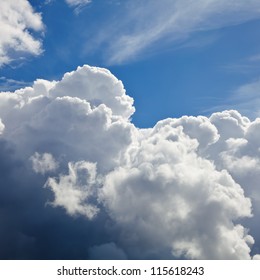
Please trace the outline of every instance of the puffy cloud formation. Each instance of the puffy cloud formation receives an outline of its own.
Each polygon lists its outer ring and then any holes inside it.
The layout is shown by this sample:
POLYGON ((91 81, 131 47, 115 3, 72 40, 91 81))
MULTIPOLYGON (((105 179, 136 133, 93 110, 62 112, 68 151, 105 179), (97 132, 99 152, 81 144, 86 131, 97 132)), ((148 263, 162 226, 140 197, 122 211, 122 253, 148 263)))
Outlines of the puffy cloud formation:
POLYGON ((69 163, 69 175, 60 175, 58 183, 55 178, 49 178, 45 186, 50 187, 55 195, 55 200, 51 204, 54 206, 61 206, 65 208, 69 215, 73 215, 80 214, 85 216, 91 220, 98 212, 98 208, 94 205, 88 204, 88 198, 92 195, 95 190, 91 189, 92 186, 95 185, 96 179, 96 168, 95 164, 81 161, 82 162, 76 162, 75 164, 69 163))
POLYGON ((42 52, 41 47, 41 42, 34 35, 32 31, 38 32, 43 30, 43 26, 42 19, 40 14, 34 12, 32 7, 27 0, 9 0, 7 1, 1 1, 0 18, 0 23, 1 27, 0 32, 0 67, 11 62, 15 58, 19 57, 25 54, 39 55, 42 52))
MULTIPOLYGON (((231 258, 247 258, 250 250, 247 245, 253 242, 252 237, 248 236, 244 228, 240 225, 235 226, 231 223, 239 217, 250 216, 250 200, 244 197, 244 193, 240 187, 225 170, 217 171, 212 162, 198 156, 198 138, 192 139, 185 133, 182 126, 174 121, 167 121, 158 124, 153 130, 140 141, 139 147, 131 150, 129 155, 130 161, 125 167, 120 167, 107 175, 101 195, 105 204, 110 211, 112 216, 123 230, 123 241, 132 231, 132 237, 127 241, 134 246, 137 242, 138 254, 145 252, 155 252, 160 248, 171 248, 173 255, 177 257, 198 258, 231 258)), ((212 129, 209 124, 208 130, 212 129)))
POLYGON ((0 214, 9 222, 3 221, 0 233, 1 258, 73 258, 160 259, 177 258, 200 259, 258 259, 260 239, 258 222, 260 211, 259 166, 260 160, 259 119, 251 121, 236 111, 226 111, 212 114, 209 118, 201 116, 195 117, 184 116, 178 119, 171 118, 160 121, 152 128, 140 129, 131 124, 131 116, 134 112, 133 99, 127 95, 122 83, 107 70, 86 65, 66 74, 60 81, 37 80, 32 87, 27 87, 11 92, 0 93, 1 169, 0 214), (13 244, 7 247, 8 242, 13 244))

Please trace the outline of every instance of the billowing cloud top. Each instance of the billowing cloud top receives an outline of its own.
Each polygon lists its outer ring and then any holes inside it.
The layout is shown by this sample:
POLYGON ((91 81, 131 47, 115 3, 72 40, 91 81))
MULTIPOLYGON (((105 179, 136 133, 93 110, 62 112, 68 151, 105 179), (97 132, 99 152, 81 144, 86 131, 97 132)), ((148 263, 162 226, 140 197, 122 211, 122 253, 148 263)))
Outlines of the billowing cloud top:
POLYGON ((27 0, 10 0, 6 1, 1 1, 0 18, 0 23, 1 27, 0 32, 0 67, 11 62, 15 57, 15 59, 19 58, 25 54, 39 55, 42 51, 41 47, 41 43, 32 33, 32 31, 38 32, 43 30, 43 26, 42 19, 40 14, 34 12, 32 7, 27 0))
POLYGON ((259 200, 260 149, 259 132, 260 120, 251 121, 236 111, 215 112, 210 118, 200 116, 175 119, 171 118, 158 122, 153 128, 139 129, 132 124, 130 117, 134 112, 133 99, 127 95, 121 82, 107 70, 85 65, 70 73, 66 73, 60 81, 37 80, 33 86, 10 92, 1 92, 0 97, 0 118, 1 164, 5 172, 1 179, 0 195, 3 206, 1 211, 10 216, 8 223, 1 225, 2 231, 0 241, 3 259, 9 251, 10 258, 46 258, 120 258, 138 258, 239 259, 251 259, 257 252, 260 228, 256 222, 260 215, 259 200), (64 229, 59 237, 54 234, 50 225, 58 223, 64 229), (78 235, 75 240, 67 242, 73 228, 78 235), (11 249, 5 246, 10 238, 16 238, 11 249), (19 252, 18 248, 27 248, 26 253, 19 252), (78 255, 74 255, 75 248, 79 248, 78 255), (79 225, 75 220, 83 218, 79 225), (50 251, 46 252, 46 243, 50 251))

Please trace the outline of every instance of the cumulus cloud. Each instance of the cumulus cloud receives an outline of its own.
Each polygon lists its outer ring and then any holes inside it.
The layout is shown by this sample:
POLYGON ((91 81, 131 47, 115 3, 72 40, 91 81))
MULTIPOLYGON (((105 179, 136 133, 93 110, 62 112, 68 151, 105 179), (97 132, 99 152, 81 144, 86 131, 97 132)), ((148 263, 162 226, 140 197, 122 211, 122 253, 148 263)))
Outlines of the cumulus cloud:
POLYGON ((19 58, 25 54, 38 55, 42 52, 41 45, 41 41, 34 36, 34 32, 39 32, 43 30, 43 25, 41 15, 38 13, 34 12, 32 7, 27 0, 11 0, 9 1, 1 1, 0 20, 1 27, 0 34, 0 67, 4 65, 9 64, 15 58, 19 58))
POLYGON ((101 196, 112 216, 117 222, 123 235, 122 240, 129 238, 127 245, 138 249, 136 257, 144 252, 151 254, 161 248, 168 248, 176 258, 183 257, 197 259, 248 258, 250 249, 247 244, 253 243, 252 237, 248 236, 246 230, 240 225, 233 225, 233 221, 240 217, 250 216, 250 200, 244 197, 243 191, 240 187, 225 170, 217 171, 211 162, 197 155, 198 143, 197 139, 192 139, 185 134, 181 126, 175 127, 174 120, 172 124, 167 122, 156 127, 142 140, 139 147, 131 150, 129 157, 131 161, 124 167, 120 167, 108 175, 101 191, 101 196))
POLYGON ((122 83, 107 70, 86 65, 66 74, 60 81, 37 80, 32 87, 27 87, 11 92, 0 93, 1 168, 2 172, 0 193, 1 213, 10 218, 0 233, 3 248, 2 259, 8 253, 9 258, 78 258, 156 259, 175 258, 202 259, 243 259, 258 258, 260 242, 258 220, 260 215, 259 200, 260 195, 259 182, 260 158, 259 119, 251 121, 235 110, 214 113, 211 117, 193 117, 169 118, 158 122, 153 128, 140 129, 131 124, 131 117, 134 112, 133 99, 127 95, 122 83), (3 244, 12 237, 17 239, 10 250, 3 244), (59 225, 60 229, 56 235, 53 225, 59 225), (46 244, 54 250, 46 249, 46 244), (71 236, 75 237, 71 243, 71 236))
POLYGON ((73 215, 80 214, 85 216, 91 220, 98 212, 98 208, 94 205, 88 203, 89 197, 92 196, 94 191, 93 186, 96 180, 96 168, 95 164, 81 161, 74 164, 69 163, 69 175, 60 175, 58 181, 54 178, 49 178, 45 185, 46 187, 50 187, 55 195, 55 199, 51 204, 56 207, 56 206, 60 206, 65 208, 69 215, 73 215))

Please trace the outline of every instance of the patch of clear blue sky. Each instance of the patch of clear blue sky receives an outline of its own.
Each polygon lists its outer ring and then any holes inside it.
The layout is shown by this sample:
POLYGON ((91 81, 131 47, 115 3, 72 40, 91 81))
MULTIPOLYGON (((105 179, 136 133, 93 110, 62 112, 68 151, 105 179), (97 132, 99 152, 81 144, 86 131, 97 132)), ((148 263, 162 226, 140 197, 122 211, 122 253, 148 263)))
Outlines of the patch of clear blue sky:
POLYGON ((193 115, 208 114, 211 108, 223 104, 236 88, 255 79, 260 77, 259 70, 249 68, 245 71, 240 71, 239 66, 252 56, 259 54, 260 46, 260 38, 256 31, 260 29, 260 21, 256 20, 238 25, 191 35, 188 41, 184 41, 178 44, 165 45, 147 56, 140 56, 137 60, 127 62, 121 65, 108 65, 105 58, 106 50, 106 45, 95 45, 95 33, 99 25, 108 14, 116 14, 117 5, 115 1, 96 1, 87 6, 77 15, 62 1, 55 1, 47 5, 41 5, 42 1, 30 1, 37 11, 41 11, 46 30, 43 40, 43 46, 44 52, 41 56, 24 61, 19 67, 7 66, 1 69, 1 76, 26 82, 41 78, 50 80, 55 79, 60 79, 65 72, 73 70, 78 66, 86 64, 108 68, 124 83, 127 93, 135 99, 136 112, 133 117, 134 124, 140 127, 150 127, 163 118, 172 117, 179 117, 183 115, 193 115), (90 49, 88 44, 92 44, 90 49))

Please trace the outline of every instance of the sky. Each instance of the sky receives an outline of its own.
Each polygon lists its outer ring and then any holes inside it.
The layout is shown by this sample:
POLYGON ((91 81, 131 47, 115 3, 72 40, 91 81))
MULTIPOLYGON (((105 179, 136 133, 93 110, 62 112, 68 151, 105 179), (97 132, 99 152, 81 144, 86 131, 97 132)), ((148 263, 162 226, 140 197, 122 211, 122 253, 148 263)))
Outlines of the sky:
POLYGON ((161 0, 105 0, 0 0, 0 249, 0 259, 260 259, 260 187, 260 63, 260 2, 256 0, 161 0))

